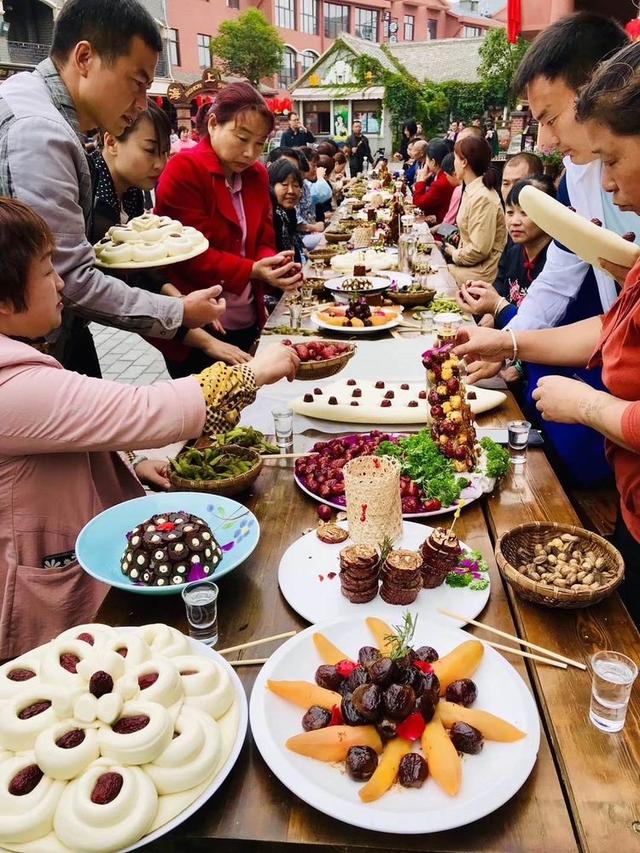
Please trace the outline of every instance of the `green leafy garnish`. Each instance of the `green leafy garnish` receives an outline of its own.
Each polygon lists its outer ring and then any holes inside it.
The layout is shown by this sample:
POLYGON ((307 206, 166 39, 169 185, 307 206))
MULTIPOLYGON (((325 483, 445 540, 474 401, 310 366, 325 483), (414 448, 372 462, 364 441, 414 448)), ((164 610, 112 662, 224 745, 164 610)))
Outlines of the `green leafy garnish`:
POLYGON ((380 563, 383 564, 387 557, 393 548, 393 540, 389 536, 385 536, 382 542, 379 546, 380 556, 380 563))
POLYGON ((485 589, 489 586, 489 579, 482 576, 487 574, 489 570, 488 563, 479 551, 476 550, 462 553, 458 561, 456 568, 447 574, 445 581, 448 586, 456 588, 468 588, 473 591, 481 591, 485 589))
POLYGON ((393 625, 393 627, 397 633, 385 636, 385 640, 387 647, 391 649, 389 656, 392 660, 398 660, 403 658, 410 652, 410 645, 413 639, 417 623, 418 615, 413 615, 409 612, 405 612, 403 619, 403 625, 393 625))
POLYGON ((381 443, 376 451, 379 456, 387 455, 400 460, 402 473, 408 476, 422 488, 428 499, 434 498, 440 501, 443 506, 450 506, 459 499, 461 492, 470 483, 466 479, 456 476, 453 462, 442 454, 427 430, 422 431, 394 442, 386 441, 381 443))
POLYGON ((485 437, 480 440, 480 445, 484 451, 486 456, 486 476, 493 478, 499 478, 504 476, 510 471, 510 456, 508 451, 489 437, 485 437))

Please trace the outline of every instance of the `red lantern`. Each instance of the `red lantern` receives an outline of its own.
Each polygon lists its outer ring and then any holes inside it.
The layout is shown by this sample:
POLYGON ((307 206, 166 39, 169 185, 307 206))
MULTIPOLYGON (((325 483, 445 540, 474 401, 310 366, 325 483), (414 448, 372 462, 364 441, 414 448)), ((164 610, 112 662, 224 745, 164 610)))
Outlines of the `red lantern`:
POLYGON ((630 21, 626 24, 625 29, 631 39, 635 42, 640 41, 640 19, 636 18, 630 21))
POLYGON ((516 44, 519 36, 522 30, 522 7, 521 0, 508 0, 507 7, 508 25, 507 27, 509 43, 516 44))
POLYGON ((158 107, 162 108, 164 105, 164 100, 162 96, 156 96, 155 101, 158 107))

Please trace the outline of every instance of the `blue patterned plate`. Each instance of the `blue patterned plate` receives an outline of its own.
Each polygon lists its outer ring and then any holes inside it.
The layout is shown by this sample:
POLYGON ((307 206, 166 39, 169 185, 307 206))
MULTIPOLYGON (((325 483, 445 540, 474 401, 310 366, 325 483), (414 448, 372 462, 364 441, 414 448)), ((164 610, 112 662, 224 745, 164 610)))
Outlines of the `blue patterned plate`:
POLYGON ((216 580, 232 571, 251 555, 259 541, 260 527, 254 514, 241 504, 229 498, 196 492, 174 492, 153 494, 127 501, 107 509, 87 523, 80 533, 76 542, 76 555, 79 563, 89 575, 112 586, 135 593, 154 595, 176 594, 184 588, 185 583, 165 587, 147 586, 133 583, 121 572, 120 562, 126 546, 126 534, 138 524, 158 513, 184 511, 199 516, 209 525, 223 552, 223 559, 210 578, 216 580))

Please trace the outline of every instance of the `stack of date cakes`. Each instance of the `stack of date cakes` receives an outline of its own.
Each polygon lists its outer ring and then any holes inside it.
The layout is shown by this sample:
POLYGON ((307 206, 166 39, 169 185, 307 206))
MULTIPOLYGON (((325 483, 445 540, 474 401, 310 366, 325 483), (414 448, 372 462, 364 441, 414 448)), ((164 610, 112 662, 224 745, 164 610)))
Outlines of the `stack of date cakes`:
POLYGON ((344 548, 340 553, 340 579, 342 594, 352 603, 366 603, 371 601, 378 595, 378 583, 380 558, 376 548, 366 545, 352 545, 344 548))

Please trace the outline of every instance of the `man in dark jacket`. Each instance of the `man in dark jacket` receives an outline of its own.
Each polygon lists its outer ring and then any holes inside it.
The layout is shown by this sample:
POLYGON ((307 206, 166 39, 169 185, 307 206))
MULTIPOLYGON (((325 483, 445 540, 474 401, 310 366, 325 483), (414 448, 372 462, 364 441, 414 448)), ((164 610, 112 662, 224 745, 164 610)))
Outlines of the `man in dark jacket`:
POLYGON ((296 148, 305 146, 315 141, 314 135, 301 125, 299 117, 295 112, 291 112, 289 120, 289 128, 283 132, 280 145, 286 148, 296 148))
POLYGON ((349 155, 350 173, 352 177, 363 171, 363 166, 365 158, 372 164, 373 160, 368 139, 362 133, 362 123, 357 120, 352 123, 352 135, 347 139, 346 144, 349 150, 349 155))

